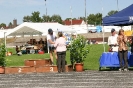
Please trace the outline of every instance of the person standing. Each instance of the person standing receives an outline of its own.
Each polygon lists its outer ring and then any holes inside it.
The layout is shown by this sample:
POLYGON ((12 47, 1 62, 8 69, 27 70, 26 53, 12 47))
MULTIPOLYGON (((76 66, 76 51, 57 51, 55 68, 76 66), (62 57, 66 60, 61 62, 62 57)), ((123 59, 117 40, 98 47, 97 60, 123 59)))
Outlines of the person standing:
POLYGON ((54 65, 53 54, 54 51, 55 55, 56 59, 57 59, 55 47, 54 46, 56 38, 56 35, 53 34, 53 30, 51 28, 49 29, 48 30, 47 40, 49 51, 51 62, 51 64, 54 65))
POLYGON ((124 30, 122 29, 120 29, 119 32, 117 40, 119 47, 118 48, 118 52, 120 64, 120 67, 119 71, 124 71, 122 70, 127 71, 128 71, 128 60, 127 62, 128 58, 128 51, 127 42, 127 38, 124 34, 124 30), (124 65, 123 63, 124 60, 124 65))
POLYGON ((57 56, 58 60, 57 58, 57 64, 58 72, 60 73, 61 72, 65 72, 65 64, 66 50, 67 50, 66 47, 66 41, 64 37, 63 36, 62 32, 58 32, 58 34, 59 38, 57 39, 56 40, 55 45, 54 43, 54 47, 56 47, 57 56))
POLYGON ((118 46, 117 39, 118 35, 116 33, 115 29, 112 29, 111 32, 111 36, 109 36, 108 40, 108 44, 110 47, 109 51, 110 50, 111 51, 118 51, 118 46))

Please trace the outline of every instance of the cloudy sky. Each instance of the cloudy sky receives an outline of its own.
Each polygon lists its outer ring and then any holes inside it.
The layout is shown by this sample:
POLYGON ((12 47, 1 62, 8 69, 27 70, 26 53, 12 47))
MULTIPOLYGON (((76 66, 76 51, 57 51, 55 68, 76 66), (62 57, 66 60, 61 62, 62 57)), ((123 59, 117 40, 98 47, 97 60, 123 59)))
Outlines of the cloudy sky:
MULTIPOLYGON (((12 19, 17 19, 18 24, 21 24, 23 21, 23 17, 28 15, 32 15, 30 14, 35 11, 39 11, 40 12, 40 16, 44 15, 46 12, 46 8, 47 7, 48 12, 47 13, 48 15, 59 14, 62 18, 63 19, 71 17, 70 5, 72 8, 72 17, 73 17, 77 18, 81 16, 85 16, 85 9, 84 0, 47 0, 46 2, 46 6, 45 8, 45 0, 0 0, 0 23, 6 23, 8 26, 9 22, 11 22, 14 20, 12 19)), ((87 4, 86 10, 87 8, 87 13, 88 15, 92 13, 94 14, 100 12, 98 13, 103 13, 104 17, 110 10, 117 10, 117 0, 86 0, 86 6, 87 4), (103 12, 102 10, 103 7, 103 12)), ((133 4, 133 0, 118 0, 119 11, 130 5, 133 4)))

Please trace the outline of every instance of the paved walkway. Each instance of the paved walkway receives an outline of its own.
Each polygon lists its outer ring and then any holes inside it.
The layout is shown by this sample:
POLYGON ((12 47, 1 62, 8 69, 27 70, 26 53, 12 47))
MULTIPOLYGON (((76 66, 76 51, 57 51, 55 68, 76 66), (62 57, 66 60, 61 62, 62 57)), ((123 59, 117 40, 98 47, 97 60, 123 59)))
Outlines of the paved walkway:
POLYGON ((86 71, 84 72, 78 72, 60 73, 39 73, 21 74, 0 74, 0 88, 133 88, 133 71, 126 72, 112 71, 86 71))

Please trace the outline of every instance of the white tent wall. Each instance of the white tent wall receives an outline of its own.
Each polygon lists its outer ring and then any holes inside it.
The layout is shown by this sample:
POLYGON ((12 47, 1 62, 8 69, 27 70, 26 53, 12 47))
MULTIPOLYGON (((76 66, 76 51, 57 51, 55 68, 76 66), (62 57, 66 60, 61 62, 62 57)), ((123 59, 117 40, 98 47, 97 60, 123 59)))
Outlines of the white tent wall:
MULTIPOLYGON (((114 28, 117 32, 122 28, 119 26, 104 26, 104 31, 107 32, 111 32, 111 29, 114 28)), ((126 31, 129 30, 131 30, 131 26, 123 26, 122 29, 126 31)))

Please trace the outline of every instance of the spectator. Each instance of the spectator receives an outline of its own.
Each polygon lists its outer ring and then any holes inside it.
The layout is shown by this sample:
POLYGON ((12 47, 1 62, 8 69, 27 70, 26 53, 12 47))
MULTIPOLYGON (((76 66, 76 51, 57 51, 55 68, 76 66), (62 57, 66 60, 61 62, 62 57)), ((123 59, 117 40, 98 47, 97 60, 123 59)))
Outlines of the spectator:
POLYGON ((121 29, 120 28, 119 33, 117 40, 119 46, 118 51, 120 63, 120 67, 119 71, 124 71, 122 70, 127 71, 128 71, 128 60, 127 62, 128 58, 128 55, 127 57, 128 53, 127 41, 127 37, 124 35, 124 31, 125 30, 121 29), (123 63, 124 60, 124 65, 123 63))
POLYGON ((58 72, 60 73, 61 72, 65 72, 65 64, 66 50, 66 41, 64 37, 63 36, 62 32, 58 32, 58 35, 59 37, 56 41, 54 45, 55 48, 56 46, 57 58, 58 58, 57 61, 58 72))
POLYGON ((54 65, 53 58, 53 51, 57 60, 57 58, 56 51, 54 46, 56 38, 58 38, 53 34, 53 30, 52 29, 48 29, 47 42, 48 42, 49 52, 52 65, 54 65))
POLYGON ((118 46, 117 39, 118 35, 116 33, 115 29, 112 29, 111 32, 111 36, 109 36, 108 41, 108 45, 110 46, 109 50, 112 51, 118 51, 118 46))

